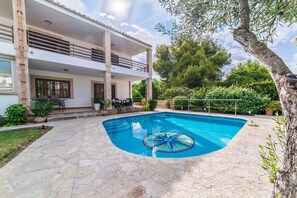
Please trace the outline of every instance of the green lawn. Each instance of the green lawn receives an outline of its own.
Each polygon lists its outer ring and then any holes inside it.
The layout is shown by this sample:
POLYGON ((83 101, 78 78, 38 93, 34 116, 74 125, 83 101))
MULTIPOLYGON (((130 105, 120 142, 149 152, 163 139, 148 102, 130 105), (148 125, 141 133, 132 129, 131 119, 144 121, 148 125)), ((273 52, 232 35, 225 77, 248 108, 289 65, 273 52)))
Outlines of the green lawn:
POLYGON ((5 164, 13 158, 20 152, 33 142, 33 141, 37 139, 47 132, 50 128, 41 129, 43 128, 32 128, 30 129, 23 129, 11 131, 4 132, 0 132, 0 167, 4 166, 5 164))

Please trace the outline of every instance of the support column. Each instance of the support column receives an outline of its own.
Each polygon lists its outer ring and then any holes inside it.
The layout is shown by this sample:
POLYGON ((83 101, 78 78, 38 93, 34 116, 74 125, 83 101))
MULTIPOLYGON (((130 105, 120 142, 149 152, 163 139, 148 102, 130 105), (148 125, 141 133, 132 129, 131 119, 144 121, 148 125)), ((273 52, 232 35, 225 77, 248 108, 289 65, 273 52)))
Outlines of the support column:
POLYGON ((152 62, 152 49, 147 49, 147 53, 146 51, 147 57, 147 62, 148 68, 147 66, 147 71, 149 74, 149 78, 146 79, 147 85, 146 93, 147 97, 147 101, 148 100, 152 99, 152 69, 153 71, 152 62))
POLYGON ((111 42, 110 33, 109 31, 105 31, 104 34, 104 38, 103 42, 105 55, 105 64, 104 81, 104 99, 111 99, 111 65, 112 67, 111 58, 111 42))
POLYGON ((29 78, 28 55, 28 50, 26 32, 26 20, 25 5, 25 1, 23 0, 12 0, 13 9, 14 35, 14 44, 16 51, 16 76, 15 74, 17 84, 16 86, 16 90, 18 94, 19 102, 20 103, 24 105, 29 105, 30 103, 30 97, 29 78))

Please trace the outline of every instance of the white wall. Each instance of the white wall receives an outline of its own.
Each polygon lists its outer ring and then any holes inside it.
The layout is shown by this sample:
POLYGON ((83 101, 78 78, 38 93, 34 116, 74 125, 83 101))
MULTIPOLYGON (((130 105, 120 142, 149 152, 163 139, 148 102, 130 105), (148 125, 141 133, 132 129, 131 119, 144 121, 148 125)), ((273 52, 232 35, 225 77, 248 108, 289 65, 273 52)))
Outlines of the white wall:
MULTIPOLYGON (((91 100, 91 81, 97 81, 104 82, 104 78, 99 78, 86 76, 76 75, 61 73, 52 72, 36 70, 31 70, 29 71, 30 75, 36 75, 43 76, 69 78, 73 79, 73 99, 67 99, 65 103, 66 103, 66 108, 73 107, 89 107, 92 105, 91 100)), ((116 97, 120 99, 125 99, 129 97, 129 80, 126 80, 112 79, 112 83, 116 83, 116 97)), ((31 87, 31 89, 36 89, 33 87, 31 87)))
POLYGON ((18 102, 18 96, 14 95, 0 95, 0 114, 3 115, 4 115, 6 108, 13 104, 17 104, 18 102))

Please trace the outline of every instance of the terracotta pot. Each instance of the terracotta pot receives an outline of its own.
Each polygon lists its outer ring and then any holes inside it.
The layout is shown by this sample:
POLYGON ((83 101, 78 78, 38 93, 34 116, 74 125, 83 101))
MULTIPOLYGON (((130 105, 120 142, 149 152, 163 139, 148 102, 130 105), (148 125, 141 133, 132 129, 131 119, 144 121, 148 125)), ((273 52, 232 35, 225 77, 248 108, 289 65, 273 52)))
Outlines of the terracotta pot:
POLYGON ((273 115, 273 110, 268 109, 267 111, 266 109, 266 115, 271 116, 273 115))
POLYGON ((37 123, 41 123, 46 122, 47 118, 48 117, 43 117, 37 116, 39 117, 35 117, 34 121, 37 123))

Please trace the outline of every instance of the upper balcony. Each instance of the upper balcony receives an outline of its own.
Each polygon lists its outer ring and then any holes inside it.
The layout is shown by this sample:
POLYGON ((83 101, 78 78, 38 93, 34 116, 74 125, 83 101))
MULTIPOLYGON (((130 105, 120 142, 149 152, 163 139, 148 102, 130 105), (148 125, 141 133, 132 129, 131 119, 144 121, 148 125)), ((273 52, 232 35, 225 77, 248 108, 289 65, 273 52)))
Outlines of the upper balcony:
MULTIPOLYGON (((113 28, 67 8, 50 0, 31 0, 25 2, 26 11, 27 37, 27 43, 29 47, 29 59, 38 57, 40 60, 49 58, 55 62, 55 57, 59 57, 59 60, 63 60, 63 64, 71 65, 81 61, 80 66, 85 65, 86 68, 94 68, 97 64, 97 69, 103 70, 102 66, 104 66, 106 49, 111 54, 112 72, 117 73, 125 73, 137 76, 144 76, 148 75, 148 64, 139 62, 133 60, 133 56, 146 52, 152 46, 113 28), (106 43, 105 32, 111 33, 108 42, 111 47, 105 49, 106 43), (42 56, 37 57, 37 54, 42 56), (92 64, 92 67, 87 66, 92 64)), ((14 39, 12 26, 13 22, 12 1, 0 1, 0 23, 5 25, 0 27, 0 42, 4 38, 6 43, 12 44, 14 39)), ((4 47, 0 46, 0 50, 4 47)))

